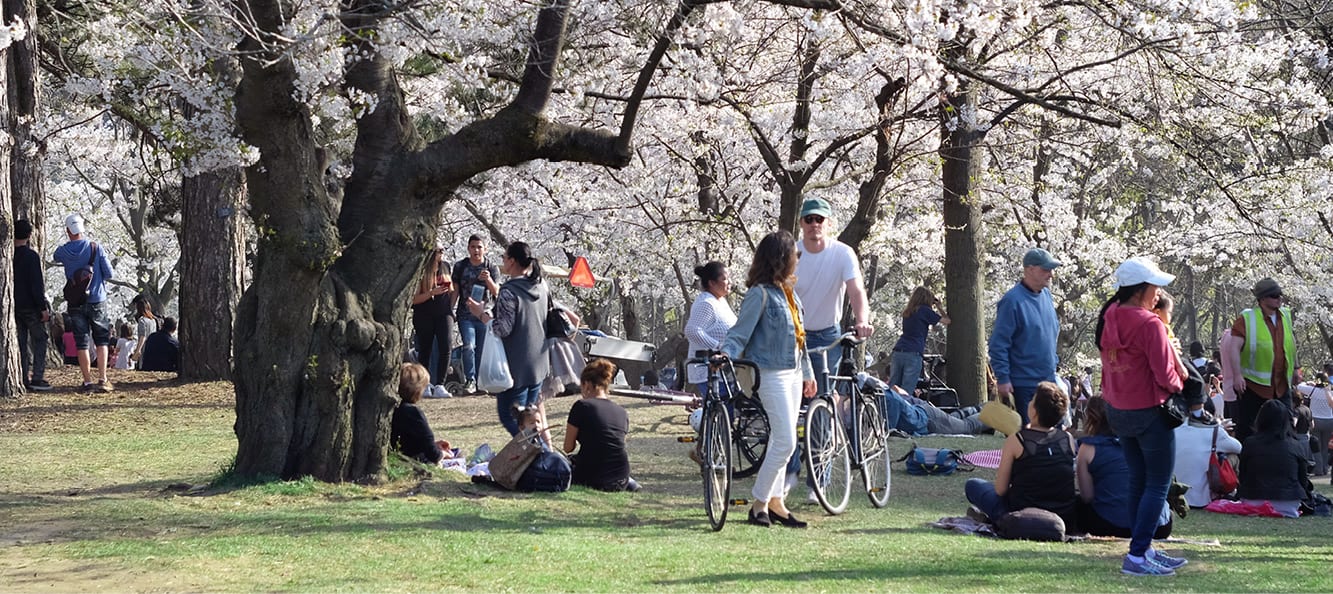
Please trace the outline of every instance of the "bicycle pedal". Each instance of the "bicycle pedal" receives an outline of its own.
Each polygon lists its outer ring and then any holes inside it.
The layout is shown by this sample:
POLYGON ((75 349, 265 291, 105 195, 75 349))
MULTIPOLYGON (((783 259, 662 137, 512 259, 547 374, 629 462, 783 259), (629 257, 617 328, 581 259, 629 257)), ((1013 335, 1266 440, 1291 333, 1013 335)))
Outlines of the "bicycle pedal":
POLYGON ((696 438, 693 436, 682 436, 677 438, 677 441, 681 443, 692 443, 696 442, 696 438))
POLYGON ((749 505, 751 502, 747 499, 731 499, 728 504, 735 506, 749 505))

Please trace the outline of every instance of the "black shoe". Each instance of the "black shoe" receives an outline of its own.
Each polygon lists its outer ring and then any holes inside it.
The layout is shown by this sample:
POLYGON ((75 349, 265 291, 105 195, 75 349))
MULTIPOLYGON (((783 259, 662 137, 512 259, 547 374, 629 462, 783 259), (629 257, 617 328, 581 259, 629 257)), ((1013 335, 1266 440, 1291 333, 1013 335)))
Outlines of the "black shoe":
POLYGON ((747 523, 764 527, 771 527, 772 522, 768 513, 760 511, 757 515, 751 507, 747 520, 747 523))
POLYGON ((798 528, 806 528, 808 523, 797 519, 794 515, 789 512, 788 516, 784 517, 777 515, 775 512, 769 511, 767 515, 772 521, 787 527, 798 528))
POLYGON ((31 382, 28 386, 29 390, 40 391, 49 391, 53 388, 46 380, 42 379, 38 379, 31 382))

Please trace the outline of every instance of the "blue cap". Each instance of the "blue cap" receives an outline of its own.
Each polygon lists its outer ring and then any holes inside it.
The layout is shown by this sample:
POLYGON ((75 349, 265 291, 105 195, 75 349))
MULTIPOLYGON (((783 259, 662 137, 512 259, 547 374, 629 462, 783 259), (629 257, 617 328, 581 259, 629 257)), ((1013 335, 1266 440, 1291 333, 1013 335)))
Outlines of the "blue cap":
POLYGON ((1023 261, 1023 266, 1039 266, 1046 270, 1052 270, 1061 265, 1061 262, 1055 259, 1050 252, 1041 248, 1033 248, 1026 252, 1023 261))

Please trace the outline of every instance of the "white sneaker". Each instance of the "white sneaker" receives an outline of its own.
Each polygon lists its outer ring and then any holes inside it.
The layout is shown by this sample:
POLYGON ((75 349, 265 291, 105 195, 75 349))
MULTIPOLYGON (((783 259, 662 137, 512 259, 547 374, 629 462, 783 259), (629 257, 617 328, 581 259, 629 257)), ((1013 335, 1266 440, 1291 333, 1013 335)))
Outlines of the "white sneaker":
POLYGON ((449 398, 453 396, 447 391, 443 385, 435 385, 427 388, 429 393, 425 395, 430 398, 449 398))
POLYGON ((809 504, 813 504, 818 505, 819 501, 817 496, 814 490, 807 490, 806 503, 809 504))

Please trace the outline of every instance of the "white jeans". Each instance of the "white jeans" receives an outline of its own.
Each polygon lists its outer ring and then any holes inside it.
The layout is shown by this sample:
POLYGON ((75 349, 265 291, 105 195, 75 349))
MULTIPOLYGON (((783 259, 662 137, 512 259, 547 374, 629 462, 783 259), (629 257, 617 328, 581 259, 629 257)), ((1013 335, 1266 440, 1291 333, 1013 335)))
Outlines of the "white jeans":
POLYGON ((785 467, 796 447, 796 425, 803 384, 801 369, 759 369, 760 384, 758 396, 767 415, 770 430, 765 456, 752 491, 753 498, 762 501, 783 496, 784 489, 785 467))

